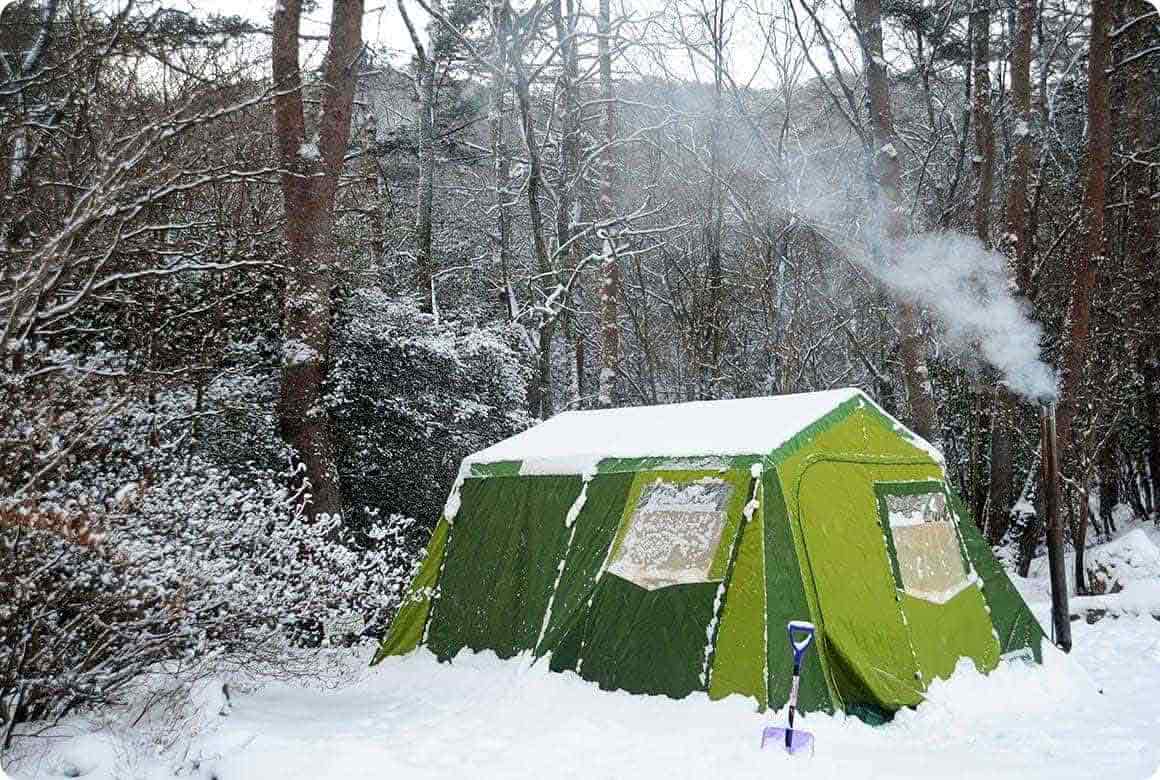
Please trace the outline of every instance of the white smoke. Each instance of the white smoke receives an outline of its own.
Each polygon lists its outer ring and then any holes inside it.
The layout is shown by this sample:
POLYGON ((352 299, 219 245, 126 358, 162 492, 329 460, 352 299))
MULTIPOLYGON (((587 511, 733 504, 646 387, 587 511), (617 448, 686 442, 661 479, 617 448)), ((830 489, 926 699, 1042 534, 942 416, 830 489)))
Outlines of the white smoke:
POLYGON ((953 232, 924 233, 906 239, 885 263, 861 257, 861 264, 901 298, 927 308, 943 324, 949 345, 967 354, 978 350, 981 357, 1001 373, 1003 384, 1032 402, 1054 400, 1058 391, 1055 372, 1040 359, 1041 328, 1031 317, 1026 305, 1013 295, 1008 281, 1005 256, 984 247, 976 238, 953 232))

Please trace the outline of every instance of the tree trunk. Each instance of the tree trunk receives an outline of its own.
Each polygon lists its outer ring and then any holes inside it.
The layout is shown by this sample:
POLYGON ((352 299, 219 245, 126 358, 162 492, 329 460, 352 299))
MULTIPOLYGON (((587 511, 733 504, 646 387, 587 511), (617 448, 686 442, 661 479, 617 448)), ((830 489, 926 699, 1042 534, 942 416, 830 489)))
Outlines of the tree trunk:
POLYGON ((721 303, 723 292, 723 269, 722 260, 724 195, 722 185, 722 166, 721 135, 723 116, 724 63, 726 0, 715 0, 709 31, 711 40, 714 78, 713 105, 709 138, 710 170, 709 214, 705 234, 708 261, 705 306, 703 312, 703 329, 699 338, 696 392, 697 399, 710 399, 716 396, 715 385, 718 378, 722 336, 721 303))
MULTIPOLYGON (((974 72, 971 80, 973 92, 972 111, 975 133, 975 149, 973 165, 977 187, 974 215, 975 234, 984 246, 990 246, 991 212, 995 150, 993 121, 991 108, 990 47, 990 0, 976 0, 970 16, 970 26, 974 72)), ((988 432, 990 450, 988 459, 989 471, 985 480, 972 447, 972 498, 975 522, 984 530, 994 524, 993 516, 1006 514, 1009 496, 997 485, 995 467, 996 456, 1000 459, 1009 448, 1009 435, 998 399, 993 403, 986 389, 972 388, 978 410, 978 435, 988 432)), ((1006 492, 1010 492, 1009 463, 1006 492)))
POLYGON ((1145 396, 1145 407, 1148 432, 1148 480, 1150 491, 1148 507, 1156 516, 1157 523, 1160 524, 1160 358, 1158 358, 1157 350, 1154 345, 1146 354, 1144 378, 1145 396))
POLYGON ((1093 0, 1089 50, 1087 116, 1089 131, 1084 195, 1085 233, 1081 248, 1073 262, 1067 317, 1063 333, 1062 364, 1062 389, 1058 425, 1060 447, 1079 483, 1076 493, 1080 503, 1075 507, 1077 522, 1075 540, 1075 588, 1078 595, 1087 592, 1083 561, 1089 508, 1086 499, 1087 460, 1074 434, 1074 425, 1079 406, 1084 372, 1090 341, 1091 300, 1094 296, 1098 269, 1105 261, 1107 250, 1105 223, 1106 188, 1106 170, 1111 150, 1108 67, 1110 63, 1110 41, 1107 34, 1112 10, 1112 0, 1093 0))
POLYGON ((1090 590, 1087 584, 1087 579, 1085 563, 1086 542, 1090 516, 1089 494, 1086 487, 1088 479, 1084 479, 1081 487, 1075 490, 1076 495, 1075 510, 1076 514, 1072 541, 1074 549, 1073 570, 1074 589, 1077 596, 1090 594, 1090 590))
POLYGON ((415 286, 420 302, 421 309, 426 312, 433 312, 432 287, 432 276, 435 270, 433 251, 433 231, 432 222, 435 176, 434 130, 435 124, 435 64, 433 59, 421 56, 416 58, 416 64, 419 98, 417 110, 419 130, 418 149, 418 175, 416 199, 416 253, 415 286))
POLYGON ((1028 228, 1028 190, 1032 164, 1034 115, 1032 111, 1030 70, 1032 41, 1037 13, 1035 0, 1019 0, 1018 15, 1010 56, 1010 74, 1012 106, 1015 123, 1013 134, 1013 155, 1008 174, 1007 209, 1007 227, 1003 245, 1014 266, 1017 290, 1019 294, 1029 297, 1032 277, 1031 254, 1033 238, 1028 228))
MULTIPOLYGON (((1010 72, 1012 108, 1015 120, 1013 157, 1009 168, 1006 210, 1006 231, 1000 244, 1013 264, 1017 293, 1026 297, 1030 294, 1032 235, 1029 227, 1027 198, 1033 151, 1031 85, 1030 65, 1033 34, 1036 24, 1037 8, 1034 0, 1019 0, 1018 13, 1010 55, 1010 72)), ((991 467, 989 485, 988 512, 986 522, 988 541, 998 545, 1007 531, 1013 494, 1013 455, 1012 432, 1018 400, 1005 386, 996 388, 991 435, 991 467)), ((976 80, 989 77, 989 69, 980 70, 976 60, 976 80)), ((1038 532, 1040 524, 1036 523, 1029 530, 1038 532)))
POLYGON ((990 246, 990 221, 995 149, 993 122, 991 108, 991 83, 989 67, 990 17, 990 0, 975 0, 975 7, 971 10, 970 20, 974 74, 972 81, 974 91, 972 109, 975 128, 975 152, 973 163, 978 190, 975 204, 974 223, 976 235, 985 246, 990 246))
MULTIPOLYGON (((543 215, 539 198, 542 175, 539 147, 536 141, 529 85, 521 63, 516 61, 515 87, 520 117, 520 126, 529 161, 527 183, 527 195, 533 248, 539 277, 546 282, 555 275, 544 234, 543 215)), ((539 363, 537 383, 538 387, 534 395, 539 405, 531 411, 542 419, 550 418, 554 412, 554 406, 551 377, 551 344, 554 333, 555 315, 546 313, 541 315, 539 330, 539 363)))
MULTIPOLYGON (((1147 155, 1156 140, 1155 125, 1148 118, 1148 101, 1154 88, 1151 68, 1147 57, 1142 57, 1131 63, 1127 79, 1128 141, 1135 160, 1128 170, 1132 222, 1135 229, 1128 236, 1129 261, 1135 272, 1135 298, 1129 314, 1133 332, 1140 333, 1132 352, 1143 381, 1148 448, 1147 504, 1153 511, 1160 500, 1160 346, 1155 335, 1143 333, 1142 323, 1154 322, 1159 311, 1154 299, 1158 276, 1157 226, 1153 203, 1152 177, 1147 155)), ((1148 25, 1137 23, 1127 29, 1127 45, 1130 53, 1142 51, 1149 45, 1148 25)), ((1142 0, 1126 0, 1124 18, 1128 22, 1153 10, 1142 0)))
POLYGON ((985 528, 988 541, 993 545, 1000 544, 1007 531, 1013 499, 1012 491, 1014 474, 1011 432, 1014 421, 1015 399, 1005 388, 999 387, 994 394, 991 420, 990 471, 985 528))
POLYGON ((1061 395, 1058 419, 1060 451, 1077 474, 1079 461, 1073 429, 1079 406, 1085 364, 1088 357, 1090 337, 1091 304, 1096 284, 1096 272, 1107 256, 1105 221, 1106 191, 1106 172, 1111 150, 1108 67, 1110 63, 1110 41, 1107 35, 1113 0, 1093 0, 1089 48, 1087 114, 1089 136, 1087 149, 1083 206, 1085 229, 1081 246, 1073 259, 1066 324, 1063 329, 1061 395))
POLYGON ((579 246, 570 242, 579 206, 575 191, 580 149, 580 106, 578 94, 578 67, 576 59, 576 21, 571 0, 556 0, 553 9, 557 40, 562 61, 558 81, 558 123, 560 130, 558 153, 557 209, 556 218, 557 245, 563 255, 576 260, 579 246))
MULTIPOLYGON (((620 366, 620 330, 618 316, 620 289, 620 268, 615 246, 617 231, 609 226, 606 235, 600 237, 602 256, 600 270, 601 367, 598 391, 598 403, 602 408, 616 405, 619 396, 618 381, 620 366)), ((610 35, 611 31, 610 0, 599 0, 598 33, 598 50, 601 97, 604 105, 604 147, 601 153, 601 162, 599 200, 599 216, 605 220, 615 219, 618 211, 616 191, 617 187, 616 154, 614 144, 617 134, 617 114, 612 80, 610 35)))
MULTIPOLYGON (((556 0, 552 10, 561 60, 558 102, 560 132, 558 154, 556 233, 557 254, 564 267, 576 268, 581 262, 581 243, 574 240, 574 225, 579 219, 580 203, 576 195, 577 173, 579 167, 581 110, 578 92, 578 67, 576 57, 576 28, 577 20, 571 0, 556 0)), ((571 323, 565 323, 563 335, 567 344, 571 344, 571 323)), ((548 362, 540 367, 542 372, 550 371, 550 344, 548 353, 542 353, 548 362)), ((574 400, 582 407, 582 397, 574 400)), ((575 380, 580 381, 580 374, 573 374, 575 380)))
POLYGON ((511 277, 511 212, 514 196, 511 190, 511 160, 507 142, 506 106, 508 65, 507 60, 507 48, 503 38, 508 25, 508 5, 502 1, 493 3, 492 10, 494 61, 496 72, 492 79, 489 127, 494 167, 493 194, 493 204, 496 214, 496 233, 493 243, 493 264, 500 269, 504 305, 509 321, 514 320, 517 314, 514 288, 511 277))
POLYGON ((1099 489, 1100 503, 1099 516, 1101 525, 1097 529, 1097 533, 1102 535, 1106 540, 1114 530, 1113 509, 1120 501, 1119 480, 1119 465, 1117 461, 1116 454, 1118 447, 1117 437, 1113 435, 1101 451, 1099 462, 1099 489))
MULTIPOLYGON (((881 255, 887 263, 897 252, 905 231, 905 223, 901 209, 901 168, 896 145, 889 85, 883 53, 883 41, 880 0, 855 0, 855 14, 862 47, 875 152, 874 163, 877 183, 878 213, 875 218, 877 234, 873 239, 879 246, 881 255)), ((901 337, 900 350, 911 413, 911 428, 924 439, 933 440, 937 431, 937 416, 919 313, 915 305, 908 301, 900 301, 898 306, 901 337)))
POLYGON ((285 342, 279 415, 282 436, 300 457, 303 469, 296 482, 305 482, 304 509, 310 516, 341 513, 342 503, 331 434, 331 421, 323 399, 331 336, 331 293, 337 257, 333 228, 336 192, 349 140, 352 102, 361 53, 362 0, 338 0, 334 1, 317 122, 317 144, 307 141, 299 57, 300 0, 280 1, 273 16, 274 124, 282 170, 280 179, 286 215, 285 237, 288 254, 283 316, 285 342))

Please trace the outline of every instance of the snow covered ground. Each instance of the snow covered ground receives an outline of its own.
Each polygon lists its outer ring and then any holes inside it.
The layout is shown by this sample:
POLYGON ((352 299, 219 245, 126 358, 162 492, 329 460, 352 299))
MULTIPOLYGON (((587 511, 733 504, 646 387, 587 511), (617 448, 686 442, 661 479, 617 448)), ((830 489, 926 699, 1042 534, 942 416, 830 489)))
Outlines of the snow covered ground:
MULTIPOLYGON (((7 768, 17 780, 68 777, 102 780, 172 777, 269 780, 344 778, 546 777, 581 778, 783 777, 836 778, 1100 778, 1122 780, 1160 776, 1160 622, 1145 609, 1132 608, 1092 623, 1073 621, 1075 649, 1069 657, 1052 650, 1041 668, 1012 661, 985 678, 964 665, 951 681, 936 684, 918 710, 901 712, 892 724, 874 728, 844 717, 808 716, 803 724, 818 738, 815 756, 790 758, 777 749, 758 749, 762 725, 782 722, 779 714, 758 715, 746 699, 711 702, 701 695, 682 700, 604 692, 570 674, 554 674, 525 660, 499 661, 491 653, 461 655, 453 664, 440 664, 424 651, 367 670, 362 656, 346 658, 344 685, 326 688, 277 683, 233 696, 228 705, 210 688, 200 693, 198 710, 177 733, 78 721, 47 736, 24 741, 24 757, 7 768)), ((1094 553, 1131 558, 1137 575, 1155 550, 1151 530, 1094 553)), ((1046 627, 1046 590, 1038 578, 1021 583, 1046 627)), ((1115 611, 1117 599, 1131 601, 1134 586, 1142 598, 1155 579, 1128 582, 1121 593, 1100 597, 1115 611)))

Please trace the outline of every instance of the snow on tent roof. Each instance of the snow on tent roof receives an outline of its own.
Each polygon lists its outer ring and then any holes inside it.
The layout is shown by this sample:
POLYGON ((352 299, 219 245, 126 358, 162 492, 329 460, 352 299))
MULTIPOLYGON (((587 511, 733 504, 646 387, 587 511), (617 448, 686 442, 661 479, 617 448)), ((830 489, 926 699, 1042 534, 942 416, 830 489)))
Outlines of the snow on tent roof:
MULTIPOLYGON (((521 473, 583 473, 605 458, 687 457, 766 455, 846 401, 858 398, 874 406, 874 402, 856 387, 800 394, 561 413, 519 434, 468 457, 465 464, 482 464, 509 461, 522 461, 521 473)), ((924 448, 930 447, 899 425, 901 429, 924 448)))

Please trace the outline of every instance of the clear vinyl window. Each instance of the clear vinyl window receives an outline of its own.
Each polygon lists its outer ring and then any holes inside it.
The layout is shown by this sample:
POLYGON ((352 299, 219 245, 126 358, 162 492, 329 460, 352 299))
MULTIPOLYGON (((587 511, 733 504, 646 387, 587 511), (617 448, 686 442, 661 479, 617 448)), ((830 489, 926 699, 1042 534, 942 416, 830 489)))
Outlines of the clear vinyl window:
POLYGON ((955 517, 944 492, 933 490, 929 492, 901 494, 888 493, 883 496, 896 558, 897 573, 903 590, 913 596, 942 604, 961 591, 969 583, 969 574, 964 563, 955 526, 955 517))
POLYGON ((727 519, 727 505, 734 486, 720 479, 706 478, 689 484, 680 484, 658 479, 641 492, 626 532, 607 570, 646 589, 652 590, 676 584, 710 582, 710 571, 727 519))

